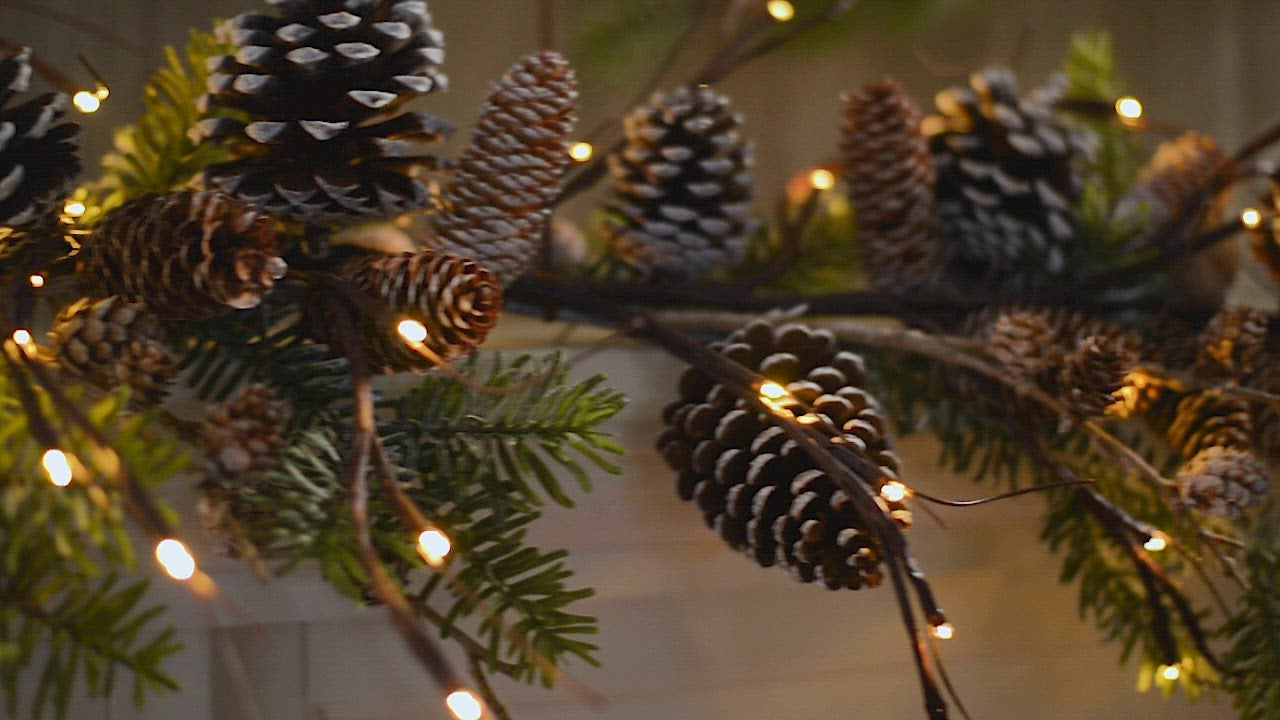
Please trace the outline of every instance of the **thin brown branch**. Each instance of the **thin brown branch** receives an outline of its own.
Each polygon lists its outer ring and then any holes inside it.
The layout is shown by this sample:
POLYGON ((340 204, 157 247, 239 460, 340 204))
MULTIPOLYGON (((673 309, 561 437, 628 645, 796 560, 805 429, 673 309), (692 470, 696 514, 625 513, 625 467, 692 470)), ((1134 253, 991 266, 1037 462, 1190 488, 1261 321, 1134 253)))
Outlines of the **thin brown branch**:
POLYGON ((9 7, 22 12, 42 17, 63 25, 80 31, 92 37, 102 40, 127 52, 140 60, 149 60, 152 54, 146 49, 129 41, 106 25, 86 19, 83 15, 70 13, 51 6, 47 1, 31 2, 24 0, 0 0, 0 7, 9 7))
POLYGON ((468 666, 473 679, 481 697, 496 720, 511 720, 510 716, 492 687, 482 665, 482 656, 468 653, 468 666))

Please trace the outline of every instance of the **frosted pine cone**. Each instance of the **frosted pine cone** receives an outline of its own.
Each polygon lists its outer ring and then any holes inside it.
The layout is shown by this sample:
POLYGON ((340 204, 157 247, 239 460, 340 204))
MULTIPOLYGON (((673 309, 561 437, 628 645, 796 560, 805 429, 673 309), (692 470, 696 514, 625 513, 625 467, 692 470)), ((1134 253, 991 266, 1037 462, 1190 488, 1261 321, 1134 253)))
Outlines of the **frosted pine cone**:
POLYGON ((1061 362, 1062 353, 1056 340, 1056 333, 1045 314, 1033 311, 1011 311, 1000 315, 991 325, 987 333, 987 350, 994 360, 1016 377, 1023 379, 1034 379, 1054 368, 1061 362))
POLYGON ((112 389, 122 384, 128 384, 144 403, 158 402, 166 393, 175 371, 173 358, 161 340, 158 320, 140 304, 126 302, 116 295, 97 301, 82 299, 61 310, 50 334, 51 346, 59 367, 84 377, 103 388, 112 389))
POLYGON ((77 155, 80 127, 76 122, 60 122, 68 105, 68 98, 60 93, 46 93, 12 106, 11 100, 28 90, 32 73, 29 49, 23 48, 14 55, 0 60, 0 226, 23 230, 55 225, 63 204, 83 166, 77 155))
POLYGON ((1271 480, 1264 464, 1249 451, 1218 446, 1210 446, 1200 451, 1180 469, 1175 479, 1179 486, 1178 504, 1192 508, 1203 513, 1233 520, 1242 518, 1246 509, 1259 505, 1270 488, 1271 480))
POLYGON ((1078 417, 1086 418, 1102 415, 1118 400, 1116 394, 1125 384, 1125 378, 1136 362, 1136 355, 1117 339, 1107 335, 1095 335, 1083 339, 1075 350, 1065 358, 1059 380, 1062 397, 1069 410, 1078 417))
POLYGON ((283 443, 285 430, 291 414, 289 405, 277 400, 275 392, 266 386, 256 384, 247 386, 230 400, 211 409, 201 428, 204 450, 211 464, 211 475, 229 479, 240 479, 250 474, 272 469, 277 465, 277 452, 283 443))

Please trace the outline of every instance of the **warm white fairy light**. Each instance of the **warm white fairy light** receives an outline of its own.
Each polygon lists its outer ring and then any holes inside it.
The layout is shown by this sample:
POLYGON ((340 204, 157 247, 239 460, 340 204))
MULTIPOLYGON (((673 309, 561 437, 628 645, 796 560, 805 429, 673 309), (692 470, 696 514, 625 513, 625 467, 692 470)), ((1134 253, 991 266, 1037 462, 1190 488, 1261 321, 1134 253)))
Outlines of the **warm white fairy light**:
POLYGON ((94 96, 100 101, 108 98, 110 94, 109 87, 99 84, 94 92, 94 96))
POLYGON ((185 545, 181 541, 171 538, 160 541, 157 545, 155 551, 156 559, 170 577, 176 580, 184 581, 189 579, 195 574, 196 568, 195 560, 185 545))
POLYGON ((1172 665, 1164 665, 1158 670, 1163 678, 1168 681, 1177 681, 1181 674, 1180 667, 1176 664, 1172 665))
POLYGON ((31 287, 37 289, 42 288, 45 284, 45 277, 41 274, 32 274, 29 278, 29 283, 31 287))
POLYGON ((57 449, 49 449, 43 454, 42 464, 52 483, 59 487, 66 487, 72 480, 72 471, 69 461, 65 453, 57 449))
POLYGON ((478 720, 484 715, 484 708, 481 702, 471 691, 464 689, 459 689, 450 693, 445 700, 447 707, 457 720, 478 720))
POLYGON ((399 322, 397 326, 397 331, 404 340, 412 344, 416 344, 424 342, 428 336, 428 332, 423 323, 413 319, 406 319, 399 322))
POLYGON ((779 400, 787 395, 786 389, 778 383, 771 381, 766 381, 759 387, 759 392, 762 397, 769 400, 779 400))
POLYGON ((1241 224, 1247 229, 1255 229, 1261 224, 1262 214, 1256 209, 1251 207, 1245 209, 1241 212, 1240 219, 1241 224))
POLYGON ((31 334, 28 330, 20 328, 14 331, 12 335, 13 341, 20 346, 24 347, 29 345, 33 342, 33 338, 31 334))
POLYGON ((1140 119, 1143 113, 1143 108, 1142 104, 1138 99, 1131 96, 1125 96, 1116 100, 1115 105, 1115 111, 1122 119, 1132 121, 1140 119))
POLYGON ((791 2, 787 0, 770 0, 766 5, 767 12, 776 20, 780 22, 785 22, 791 20, 795 14, 795 9, 791 2))
POLYGON ((934 636, 935 637, 940 640, 948 640, 953 638, 955 630, 953 625, 949 622, 943 622, 932 626, 931 631, 934 636))
POLYGON ((1143 547, 1150 552, 1159 552, 1167 548, 1169 543, 1169 538, 1164 532, 1156 531, 1145 541, 1143 547))
POLYGON ((880 494, 887 502, 901 502, 908 495, 908 488, 901 482, 894 480, 888 482, 881 486, 880 494))
POLYGON ((82 90, 75 93, 72 98, 72 102, 78 110, 86 114, 92 114, 101 108, 101 99, 97 93, 85 90, 82 90))
POLYGON ((67 216, 73 218, 77 218, 83 215, 86 211, 86 207, 82 202, 75 200, 69 200, 64 204, 63 213, 67 216))
POLYGON ((451 541, 445 533, 435 528, 430 528, 421 532, 418 538, 418 548, 419 552, 427 563, 434 567, 440 566, 451 551, 451 541))
POLYGON ((594 149, 591 143, 585 142, 576 142, 570 146, 568 153, 572 159, 578 162, 585 162, 593 157, 594 149))
POLYGON ((811 186, 818 190, 827 190, 835 186, 836 178, 832 172, 824 168, 818 168, 811 172, 809 178, 811 186))

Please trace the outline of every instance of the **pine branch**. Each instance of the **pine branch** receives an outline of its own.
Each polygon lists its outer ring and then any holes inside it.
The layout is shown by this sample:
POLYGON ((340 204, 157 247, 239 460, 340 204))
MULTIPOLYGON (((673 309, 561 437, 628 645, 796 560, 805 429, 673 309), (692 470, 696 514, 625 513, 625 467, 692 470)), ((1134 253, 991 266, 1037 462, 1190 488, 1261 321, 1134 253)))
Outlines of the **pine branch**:
POLYGON ((1244 566, 1248 579, 1248 588, 1238 601, 1239 610, 1224 629, 1232 644, 1225 658, 1227 670, 1225 685, 1233 693, 1235 705, 1241 712, 1241 720, 1277 720, 1280 716, 1280 517, 1273 506, 1264 510, 1254 528, 1243 556, 1244 566))

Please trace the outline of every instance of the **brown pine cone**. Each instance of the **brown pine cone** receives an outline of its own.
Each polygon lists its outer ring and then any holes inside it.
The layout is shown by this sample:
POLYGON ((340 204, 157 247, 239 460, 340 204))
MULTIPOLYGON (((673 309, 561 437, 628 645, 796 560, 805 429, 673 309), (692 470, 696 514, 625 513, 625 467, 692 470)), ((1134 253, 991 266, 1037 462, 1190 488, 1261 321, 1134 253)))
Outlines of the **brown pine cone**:
POLYGON ((284 440, 284 433, 291 414, 290 408, 284 401, 277 401, 275 391, 263 385, 255 384, 244 387, 234 398, 212 408, 201 426, 201 434, 204 452, 210 463, 210 475, 217 478, 230 479, 241 479, 250 474, 272 469, 277 466, 277 453, 284 440))
POLYGON ((1062 398, 1070 411, 1078 417, 1085 418, 1100 416, 1117 401, 1116 393, 1125 385, 1125 378, 1136 362, 1136 355, 1120 340, 1110 335, 1093 335, 1082 340, 1074 351, 1065 357, 1059 379, 1059 385, 1062 398))
POLYGON ((1200 353, 1191 371, 1199 377, 1242 379, 1253 373, 1264 348, 1267 337, 1269 320, 1266 313, 1257 308, 1248 306, 1222 307, 1205 328, 1199 337, 1200 353))
MULTIPOLYGON (((819 582, 829 589, 875 587, 882 581, 881 556, 871 533, 862 524, 850 498, 779 428, 700 372, 689 368, 678 380, 680 398, 663 411, 668 428, 658 439, 658 446, 669 467, 678 472, 677 488, 682 499, 695 501, 706 522, 733 548, 742 551, 762 566, 782 565, 800 582, 819 582)), ((877 401, 861 387, 866 378, 862 357, 840 350, 828 330, 815 331, 795 322, 777 327, 758 319, 712 347, 727 357, 786 387, 790 396, 779 402, 802 414, 801 402, 840 432, 843 440, 881 470, 881 483, 897 479, 901 463, 889 446, 885 419, 877 401)), ((904 527, 911 523, 911 513, 900 501, 887 504, 894 519, 904 527)))
POLYGON ((85 243, 81 253, 81 271, 93 290, 103 296, 116 294, 131 302, 139 302, 164 319, 207 319, 232 310, 256 307, 288 269, 277 253, 277 236, 268 219, 246 205, 220 193, 208 191, 183 191, 170 194, 144 196, 108 213, 85 243))
POLYGON ((166 346, 161 342, 158 319, 139 303, 128 303, 116 295, 95 302, 85 297, 60 311, 50 334, 51 348, 60 367, 79 375, 106 389, 111 389, 127 383, 144 403, 154 403, 163 398, 175 373, 174 361, 166 346))
POLYGON ((1270 488, 1271 480, 1264 463, 1249 451, 1219 446, 1210 446, 1200 451, 1181 468, 1174 479, 1179 484, 1179 495, 1176 504, 1194 509, 1203 513, 1233 520, 1243 517, 1245 510, 1258 505, 1270 488))
POLYGON ((409 319, 422 323, 427 332, 422 344, 441 361, 448 362, 470 354, 483 340, 502 314, 503 289, 494 274, 474 261, 430 251, 358 257, 345 263, 338 271, 338 276, 386 304, 388 312, 381 317, 361 317, 358 327, 369 361, 382 372, 432 369, 438 361, 413 349, 398 332, 398 321, 409 319))
POLYGON ((847 96, 841 150, 844 163, 844 174, 851 200, 856 209, 862 264, 873 286, 886 287, 923 284, 935 277, 939 270, 937 213, 933 194, 934 176, 933 162, 920 125, 920 114, 898 82, 886 81, 866 87, 858 93, 847 96))
POLYGON ((1186 396, 1178 403, 1175 415, 1166 432, 1166 436, 1171 446, 1185 458, 1189 459, 1207 447, 1220 446, 1242 450, 1250 448, 1253 426, 1248 404, 1243 401, 1223 395, 1215 391, 1203 391, 1186 396))
POLYGON ((1034 379, 1061 364, 1062 352, 1056 340, 1056 333, 1045 314, 1032 311, 1012 311, 1000 315, 990 326, 987 332, 987 351, 995 361, 1019 379, 1034 379))
POLYGON ((525 272, 542 248, 547 209, 560 191, 562 178, 570 160, 567 141, 576 121, 577 82, 572 68, 561 54, 545 51, 525 57, 510 68, 494 86, 473 132, 471 143, 462 151, 452 180, 445 187, 439 211, 430 218, 436 237, 432 244, 446 254, 476 260, 507 285, 525 272))
POLYGON ((1266 207, 1260 223, 1250 230, 1250 247, 1254 257, 1268 272, 1274 282, 1280 283, 1280 178, 1273 176, 1271 182, 1271 189, 1265 200, 1266 207))

